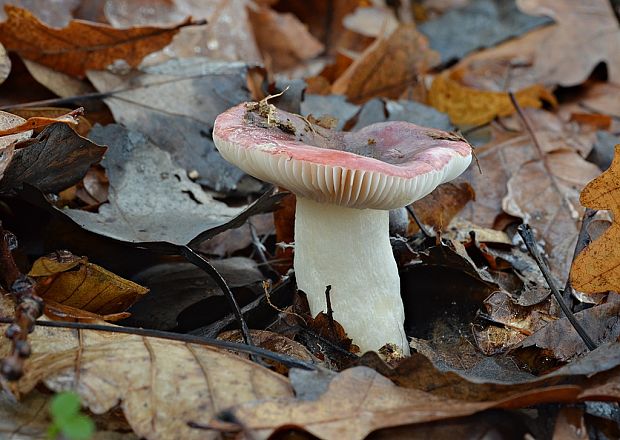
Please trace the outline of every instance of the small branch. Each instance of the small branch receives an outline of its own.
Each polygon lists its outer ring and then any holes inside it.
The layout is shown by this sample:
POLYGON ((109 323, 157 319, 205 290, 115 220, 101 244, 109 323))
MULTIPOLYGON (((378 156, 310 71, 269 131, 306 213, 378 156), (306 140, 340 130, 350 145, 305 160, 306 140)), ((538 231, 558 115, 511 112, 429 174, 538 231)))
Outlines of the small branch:
POLYGON ((325 291, 327 315, 331 334, 334 340, 339 340, 336 333, 335 324, 333 316, 333 311, 331 303, 331 296, 330 294, 332 287, 331 285, 327 285, 325 291))
POLYGON ((531 228, 526 224, 522 224, 517 229, 525 244, 528 250, 537 263, 555 298, 562 310, 589 350, 593 350, 597 348, 594 342, 576 319, 572 312, 566 304, 556 286, 550 271, 540 253, 531 228))
POLYGON ((17 240, 11 232, 4 230, 0 222, 0 275, 3 284, 15 301, 15 314, 13 319, 7 320, 10 324, 4 335, 12 341, 11 353, 1 361, 0 373, 8 380, 18 380, 23 374, 23 362, 31 355, 31 348, 27 338, 29 333, 33 332, 35 320, 41 316, 44 307, 43 300, 35 294, 33 280, 20 272, 12 256, 12 252, 17 246, 17 240))
POLYGON ((411 205, 406 205, 406 209, 409 214, 413 219, 417 225, 420 230, 426 238, 434 238, 426 228, 424 224, 420 221, 416 214, 411 205))
MULTIPOLYGON (((182 342, 216 347, 241 352, 282 363, 288 367, 299 368, 309 370, 316 370, 317 366, 311 363, 289 356, 267 350, 262 348, 239 343, 210 338, 201 337, 185 334, 180 334, 157 330, 106 325, 73 322, 51 321, 35 321, 36 325, 44 327, 75 329, 90 330, 133 335, 171 340, 182 342)), ((0 318, 0 324, 12 323, 10 319, 0 318)))
POLYGON ((181 255, 190 262, 206 272, 212 277, 227 299, 240 328, 241 333, 245 344, 253 346, 249 329, 238 304, 232 292, 226 282, 216 269, 212 266, 210 262, 201 256, 188 246, 179 246, 181 255))

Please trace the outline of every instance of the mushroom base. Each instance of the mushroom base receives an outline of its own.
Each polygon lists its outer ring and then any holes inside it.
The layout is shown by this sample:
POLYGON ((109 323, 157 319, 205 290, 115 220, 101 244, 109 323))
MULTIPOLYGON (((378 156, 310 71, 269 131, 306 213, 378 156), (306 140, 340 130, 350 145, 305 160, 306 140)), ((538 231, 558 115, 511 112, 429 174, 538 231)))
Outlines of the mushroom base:
POLYGON ((409 354, 409 347, 404 330, 404 309, 400 293, 400 281, 389 238, 389 212, 381 210, 348 208, 330 204, 323 204, 297 196, 295 227, 295 243, 294 266, 298 287, 306 293, 313 317, 327 309, 325 293, 327 284, 332 286, 330 296, 334 319, 342 325, 350 338, 362 351, 377 350, 387 343, 392 343, 399 347, 405 354, 409 354))

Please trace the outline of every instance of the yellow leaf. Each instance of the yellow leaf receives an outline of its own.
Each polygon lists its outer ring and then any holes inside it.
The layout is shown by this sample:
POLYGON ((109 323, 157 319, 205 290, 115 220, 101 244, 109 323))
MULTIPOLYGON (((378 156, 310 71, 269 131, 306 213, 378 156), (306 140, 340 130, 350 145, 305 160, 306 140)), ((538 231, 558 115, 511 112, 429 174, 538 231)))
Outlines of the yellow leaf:
POLYGON ((148 291, 148 289, 114 274, 93 263, 89 263, 86 257, 78 257, 64 251, 54 253, 48 256, 39 258, 34 264, 29 274, 31 276, 37 278, 37 293, 46 300, 54 301, 63 305, 102 315, 114 314, 122 312, 148 291))
POLYGON ((620 292, 620 176, 620 145, 616 145, 614 159, 609 169, 590 182, 581 193, 580 200, 583 205, 590 208, 608 210, 612 211, 614 218, 614 223, 600 237, 585 248, 575 259, 572 266, 570 277, 572 285, 575 289, 587 293, 597 293, 611 291, 620 292))
MULTIPOLYGON (((508 93, 495 91, 479 90, 462 85, 459 80, 462 73, 459 69, 436 76, 433 82, 428 97, 429 104, 439 110, 448 114, 452 123, 459 125, 479 125, 487 123, 499 116, 507 116, 515 112, 515 110, 508 93)), ((542 107, 542 101, 546 101, 555 106, 557 102, 553 94, 542 86, 537 84, 523 89, 515 93, 517 101, 521 107, 531 107, 538 108, 542 107)))

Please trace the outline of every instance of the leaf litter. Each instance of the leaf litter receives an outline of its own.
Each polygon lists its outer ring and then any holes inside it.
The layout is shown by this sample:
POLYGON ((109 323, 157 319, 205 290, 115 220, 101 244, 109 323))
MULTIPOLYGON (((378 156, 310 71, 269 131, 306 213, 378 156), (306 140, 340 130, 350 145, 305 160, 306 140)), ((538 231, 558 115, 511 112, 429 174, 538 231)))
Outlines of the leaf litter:
MULTIPOLYGON (((97 438, 218 438, 223 433, 258 439, 301 430, 321 438, 446 437, 447 433, 504 432, 493 423, 536 438, 606 436, 619 432, 613 409, 619 400, 620 360, 614 222, 604 210, 614 211, 614 148, 620 132, 615 42, 620 36, 616 3, 592 0, 570 7, 557 1, 381 2, 302 2, 226 0, 207 5, 185 0, 153 2, 109 0, 101 2, 64 2, 57 8, 35 1, 7 7, 7 17, 0 24, 0 41, 11 55, 4 55, 6 113, 0 119, 2 227, 0 254, 1 313, 8 337, 0 346, 3 377, 3 390, 0 411, 24 422, 0 427, 24 438, 44 438, 46 425, 41 415, 50 391, 75 390, 98 424, 97 438), (373 123, 401 120, 460 133, 476 146, 477 167, 391 217, 401 222, 390 237, 400 270, 412 356, 399 360, 385 347, 377 353, 357 353, 344 329, 326 313, 311 317, 291 273, 295 200, 283 189, 272 190, 221 159, 211 139, 215 116, 232 106, 267 98, 276 106, 304 116, 309 129, 354 131, 373 123), (549 281, 559 287, 568 314, 594 343, 589 348, 550 291, 549 281), (521 223, 531 225, 539 262, 516 232, 521 223), (143 257, 130 262, 135 250, 121 254, 120 242, 139 248, 143 257), (84 106, 79 121, 61 116, 84 106)), ((287 121, 274 121, 284 131, 287 121)))

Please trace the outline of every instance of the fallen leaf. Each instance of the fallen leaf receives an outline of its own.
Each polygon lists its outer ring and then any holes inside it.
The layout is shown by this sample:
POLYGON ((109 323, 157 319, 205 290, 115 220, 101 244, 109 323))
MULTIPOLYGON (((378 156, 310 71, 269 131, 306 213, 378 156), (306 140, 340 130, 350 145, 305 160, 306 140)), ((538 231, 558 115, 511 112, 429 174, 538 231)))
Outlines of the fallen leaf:
MULTIPOLYGON (((588 351, 587 347, 570 322, 565 317, 550 323, 521 342, 521 348, 536 347, 543 350, 546 356, 551 356, 556 359, 563 362, 571 360, 588 351)), ((586 332, 590 336, 597 346, 607 342, 615 342, 620 335, 620 323, 618 319, 620 312, 620 302, 616 301, 595 306, 579 312, 574 315, 586 332)))
POLYGON ((301 103, 301 114, 307 117, 311 115, 316 118, 330 116, 335 118, 338 121, 334 128, 337 130, 343 130, 345 126, 356 114, 359 110, 359 106, 349 103, 343 95, 325 95, 311 94, 307 93, 301 103))
POLYGON ((104 10, 107 21, 117 28, 130 28, 134 26, 171 26, 190 16, 195 20, 207 20, 205 25, 183 27, 168 46, 160 51, 150 54, 143 64, 154 65, 174 59, 191 58, 198 56, 207 57, 213 60, 242 61, 250 64, 261 63, 260 53, 256 44, 247 10, 248 0, 203 1, 187 0, 176 0, 172 2, 168 0, 106 0, 104 10))
POLYGON ((584 160, 576 152, 568 150, 557 150, 546 154, 543 159, 525 163, 510 179, 507 184, 508 192, 503 201, 503 208, 508 214, 519 217, 536 229, 538 238, 544 240, 551 271, 561 281, 566 280, 569 274, 584 208, 580 206, 578 199, 579 192, 586 184, 600 173, 598 167, 584 160))
POLYGON ((86 310, 65 305, 49 299, 45 299, 44 315, 53 320, 75 322, 100 324, 106 322, 116 322, 127 318, 132 315, 127 312, 112 313, 103 315, 86 311, 86 310))
POLYGON ((620 206, 616 199, 618 190, 620 158, 620 145, 616 145, 615 154, 613 161, 608 170, 587 184, 581 193, 580 200, 584 206, 594 209, 608 209, 614 214, 614 222, 603 234, 576 256, 571 269, 570 278, 572 286, 577 290, 588 293, 594 293, 611 291, 620 291, 620 254, 616 245, 620 228, 618 221, 620 217, 620 206))
POLYGON ((249 7, 249 16, 257 43, 266 65, 273 71, 277 72, 294 67, 301 62, 314 58, 324 50, 323 45, 312 36, 301 22, 292 14, 279 14, 266 7, 249 7))
POLYGON ((88 262, 88 258, 76 256, 67 251, 58 251, 47 256, 39 258, 34 262, 29 274, 37 280, 36 290, 38 295, 45 300, 50 300, 60 304, 102 315, 124 312, 135 302, 147 293, 148 289, 114 274, 95 264, 88 262))
POLYGON ((8 4, 28 10, 33 14, 41 21, 50 27, 61 28, 66 27, 73 17, 71 12, 79 6, 81 0, 55 0, 51 2, 47 0, 0 0, 0 21, 7 20, 7 15, 4 11, 4 6, 8 4))
POLYGON ((534 63, 535 75, 549 85, 575 86, 584 82, 598 63, 606 61, 609 81, 620 84, 620 53, 617 49, 620 45, 620 25, 610 3, 605 0, 590 0, 586 3, 578 2, 567 2, 560 0, 517 0, 518 8, 531 15, 545 15, 554 19, 558 24, 554 31, 537 47, 534 63))
POLYGON ((335 82, 332 87, 332 93, 346 95, 351 102, 360 103, 377 96, 392 98, 398 98, 404 90, 419 83, 419 75, 426 72, 439 62, 437 54, 428 48, 428 44, 425 37, 417 31, 413 24, 401 26, 390 35, 383 38, 379 38, 360 55, 335 82))
POLYGON ((388 7, 381 5, 384 7, 375 6, 359 7, 350 14, 344 17, 342 24, 345 28, 365 36, 378 38, 381 34, 390 34, 398 27, 399 22, 392 10, 388 7))
POLYGON ((2 44, 0 44, 0 84, 9 76, 11 69, 11 61, 7 52, 2 44))
MULTIPOLYGON (((475 200, 475 193, 472 187, 466 182, 449 182, 439 186, 432 192, 423 198, 413 203, 412 207, 420 220, 423 224, 431 226, 435 231, 439 232, 445 230, 453 219, 470 201, 475 200)), ((409 221, 408 235, 418 232, 419 228, 415 222, 409 221)))
POLYGON ((79 78, 83 77, 88 69, 103 69, 117 60, 122 60, 130 66, 137 66, 144 56, 167 45, 182 26, 187 26, 188 22, 169 28, 142 27, 123 30, 118 30, 106 25, 74 20, 64 29, 49 28, 28 11, 11 5, 5 5, 7 21, 0 23, 0 38, 7 50, 16 52, 25 58, 79 78), (79 42, 78 46, 73 42, 79 42))
POLYGON ((106 151, 106 148, 96 144, 80 136, 72 129, 62 122, 46 127, 35 139, 24 141, 28 143, 26 147, 15 150, 13 159, 6 170, 3 178, 0 182, 0 192, 7 192, 21 186, 25 183, 36 187, 45 193, 53 193, 58 192, 74 184, 82 178, 90 166, 98 162, 106 151))
POLYGON ((587 158, 590 161, 598 166, 602 170, 607 170, 611 165, 613 161, 615 149, 614 147, 620 143, 620 135, 616 135, 603 131, 597 131, 596 140, 590 153, 587 158))
POLYGON ((579 388, 569 386, 536 390, 498 402, 470 402, 441 398, 419 390, 399 388, 388 379, 367 367, 355 367, 346 370, 337 375, 328 386, 327 391, 314 401, 296 401, 292 399, 268 400, 263 402, 243 404, 229 410, 244 430, 250 430, 256 439, 265 439, 277 429, 286 426, 297 426, 320 438, 333 438, 352 440, 365 438, 370 432, 381 428, 465 416, 491 407, 522 406, 538 402, 559 401, 574 399, 578 393, 579 388))
MULTIPOLYGON (((153 440, 174 438, 193 439, 218 438, 218 432, 209 433, 188 426, 189 421, 206 425, 219 411, 236 404, 260 399, 290 397, 292 393, 287 379, 256 364, 209 346, 128 334, 40 327, 29 335, 33 353, 26 366, 24 377, 12 385, 12 391, 18 395, 29 393, 40 381, 54 391, 73 390, 79 394, 83 404, 95 414, 103 414, 119 405, 136 435, 153 440)), ((6 343, 0 349, 0 356, 4 357, 10 347, 6 343)))
POLYGON ((227 222, 241 211, 237 208, 231 208, 215 199, 187 177, 185 172, 172 163, 170 155, 146 139, 142 134, 130 131, 116 124, 104 127, 95 126, 90 133, 91 139, 109 145, 109 150, 101 164, 107 171, 110 184, 109 203, 101 206, 98 213, 70 209, 61 211, 84 228, 96 233, 127 242, 167 242, 184 245, 203 231, 227 222))
POLYGON ((504 40, 519 35, 548 22, 548 20, 529 16, 520 12, 513 1, 471 0, 466 6, 447 11, 439 17, 421 24, 419 30, 429 38, 430 47, 440 53, 442 63, 461 58, 471 52, 483 47, 492 47, 504 40))
POLYGON ((590 438, 584 418, 584 410, 579 408, 567 408, 569 407, 560 409, 557 417, 554 429, 553 436, 553 440, 587 440, 590 438))
POLYGON ((88 77, 100 92, 116 92, 110 97, 105 99, 117 122, 133 130, 143 132, 157 145, 168 152, 176 162, 185 168, 184 173, 195 170, 198 175, 196 181, 220 191, 229 191, 235 188, 245 173, 221 158, 212 141, 211 133, 216 116, 230 107, 251 99, 246 88, 247 65, 239 63, 223 63, 203 58, 193 58, 184 60, 174 60, 125 75, 101 71, 89 73, 88 77))
POLYGON ((83 112, 83 108, 81 108, 55 117, 43 116, 33 116, 29 118, 21 124, 8 128, 0 129, 0 137, 13 135, 18 133, 27 132, 43 128, 54 123, 60 123, 77 126, 78 122, 78 116, 83 112))
POLYGON ((96 92, 93 86, 89 82, 74 77, 41 64, 22 58, 23 63, 32 77, 39 83, 57 95, 64 98, 78 96, 96 92))
MULTIPOLYGON (((459 70, 452 70, 443 73, 435 77, 428 95, 428 100, 431 105, 440 111, 447 113, 454 124, 465 125, 480 125, 485 124, 499 116, 507 116, 512 114, 516 111, 510 99, 508 93, 484 90, 479 90, 464 86, 458 81, 463 72, 459 70)), ((520 107, 527 107, 540 108, 544 101, 556 106, 557 102, 552 93, 540 85, 534 85, 514 93, 520 107)))
MULTIPOLYGON (((28 107, 26 108, 12 109, 11 113, 26 119, 35 117, 44 118, 49 118, 50 120, 60 117, 72 111, 70 109, 55 107, 28 107)), ((86 137, 93 125, 83 116, 79 114, 75 119, 77 124, 72 127, 81 137, 86 137)), ((34 130, 35 134, 40 133, 42 126, 34 130)))

